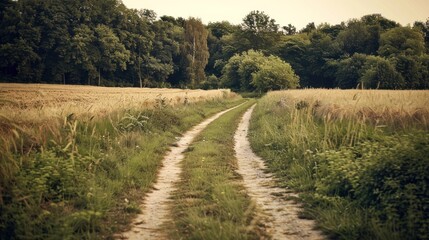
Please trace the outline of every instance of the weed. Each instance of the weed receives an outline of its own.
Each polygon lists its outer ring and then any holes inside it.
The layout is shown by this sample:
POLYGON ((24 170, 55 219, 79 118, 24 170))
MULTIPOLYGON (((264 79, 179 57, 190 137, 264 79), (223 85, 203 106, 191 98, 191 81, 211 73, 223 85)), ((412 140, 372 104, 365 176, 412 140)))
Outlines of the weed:
POLYGON ((256 108, 250 128, 250 140, 255 151, 266 159, 270 170, 284 181, 280 184, 304 193, 303 201, 306 207, 306 217, 315 218, 322 229, 337 238, 346 239, 402 239, 406 238, 423 239, 428 238, 428 198, 429 200, 427 173, 429 144, 427 131, 428 126, 425 120, 428 116, 427 91, 382 91, 296 90, 294 91, 272 92, 262 99, 256 108), (413 117, 415 112, 419 112, 420 118, 413 117))
MULTIPOLYGON (((122 89, 105 89, 107 92, 96 92, 88 95, 83 92, 96 88, 70 87, 71 96, 63 105, 59 104, 64 94, 56 94, 64 91, 63 87, 42 85, 50 94, 43 95, 43 101, 34 109, 32 100, 15 104, 4 103, 0 112, 0 160, 0 238, 47 239, 83 239, 106 238, 126 227, 138 210, 138 204, 142 195, 149 190, 154 180, 163 155, 176 136, 202 120, 201 111, 207 116, 240 102, 239 98, 222 98, 224 94, 220 90, 218 95, 211 95, 204 91, 205 98, 198 103, 197 91, 188 90, 188 106, 176 105, 174 109, 168 105, 159 109, 141 104, 141 92, 132 89, 128 89, 136 99, 126 98, 122 89), (14 113, 5 118, 1 118, 6 110, 14 113), (110 99, 101 101, 100 93, 110 99), (18 106, 22 109, 10 110, 18 106), (97 99, 95 104, 90 98, 97 99)), ((11 84, 17 97, 22 89, 31 95, 31 87, 11 84)), ((167 90, 163 94, 170 96, 167 90)), ((179 95, 172 93, 174 98, 179 95)))

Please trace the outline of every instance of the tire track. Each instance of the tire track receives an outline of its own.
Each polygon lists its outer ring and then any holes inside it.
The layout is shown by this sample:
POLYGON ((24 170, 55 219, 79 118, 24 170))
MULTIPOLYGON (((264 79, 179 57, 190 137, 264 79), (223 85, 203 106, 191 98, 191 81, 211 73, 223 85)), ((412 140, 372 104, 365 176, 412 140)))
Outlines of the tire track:
POLYGON ((287 197, 296 196, 296 194, 288 192, 281 188, 275 187, 275 180, 273 176, 264 171, 266 168, 263 160, 254 154, 251 148, 247 137, 250 120, 255 104, 244 114, 234 137, 235 141, 235 150, 238 163, 238 173, 243 176, 245 186, 249 194, 256 203, 259 209, 258 217, 264 219, 267 231, 274 239, 325 239, 320 231, 314 230, 315 225, 313 220, 300 219, 298 215, 301 209, 299 205, 290 200, 285 200, 287 197))
POLYGON ((242 105, 241 104, 216 114, 197 125, 183 135, 169 151, 164 158, 162 162, 162 166, 159 171, 157 181, 153 187, 154 190, 146 195, 141 206, 142 211, 132 223, 133 226, 131 230, 122 234, 119 238, 122 239, 167 239, 166 231, 163 227, 166 222, 171 221, 169 209, 172 202, 170 196, 175 189, 173 184, 180 180, 181 169, 180 164, 181 161, 184 157, 183 153, 193 141, 196 136, 212 122, 224 114, 242 105))

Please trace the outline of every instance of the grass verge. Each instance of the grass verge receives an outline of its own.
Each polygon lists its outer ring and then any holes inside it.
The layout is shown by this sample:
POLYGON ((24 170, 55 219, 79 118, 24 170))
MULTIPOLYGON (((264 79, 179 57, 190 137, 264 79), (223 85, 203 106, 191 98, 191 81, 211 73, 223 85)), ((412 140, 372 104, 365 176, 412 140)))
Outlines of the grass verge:
POLYGON ((175 137, 210 115, 243 102, 242 98, 234 98, 191 104, 173 108, 161 104, 157 109, 137 111, 120 111, 100 120, 79 121, 71 115, 65 119, 60 128, 47 133, 46 141, 37 146, 27 144, 28 136, 16 130, 10 132, 14 138, 0 138, 1 155, 0 216, 0 239, 77 239, 112 238, 113 234, 126 228, 132 217, 139 212, 139 204, 141 197, 152 185, 164 154, 170 145, 175 141, 175 137))
POLYGON ((419 128, 415 121, 400 127, 388 124, 381 126, 356 118, 334 118, 330 115, 321 116, 317 114, 320 102, 305 102, 301 99, 294 100, 278 94, 262 98, 255 109, 249 132, 251 144, 256 153, 266 160, 270 170, 282 180, 281 185, 299 191, 306 210, 303 217, 314 218, 321 229, 336 239, 427 239, 429 235, 429 178, 427 174, 429 170, 429 136, 424 124, 419 128))
POLYGON ((262 232, 257 229, 253 218, 253 214, 255 209, 240 182, 241 177, 235 172, 237 165, 234 152, 234 141, 233 137, 241 116, 255 101, 250 101, 242 106, 227 113, 209 125, 195 140, 189 148, 182 165, 181 181, 177 185, 178 190, 174 194, 173 198, 175 202, 173 209, 174 226, 171 227, 171 238, 176 239, 260 239, 262 232))

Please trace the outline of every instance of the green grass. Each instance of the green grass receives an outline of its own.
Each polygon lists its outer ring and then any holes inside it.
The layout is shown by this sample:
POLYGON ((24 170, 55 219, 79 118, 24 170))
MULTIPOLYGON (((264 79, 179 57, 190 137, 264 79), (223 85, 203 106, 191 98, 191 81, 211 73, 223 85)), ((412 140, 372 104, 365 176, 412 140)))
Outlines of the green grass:
POLYGON ((9 176, 1 179, 5 184, 1 186, 0 219, 0 239, 85 239, 112 238, 113 234, 128 228, 132 217, 139 212, 139 203, 152 184, 165 152, 180 134, 210 115, 243 102, 242 98, 235 98, 188 105, 174 108, 164 107, 150 110, 118 112, 98 121, 91 120, 86 122, 71 118, 65 120, 62 128, 57 132, 52 132, 46 143, 40 146, 31 146, 33 150, 28 152, 29 147, 24 144, 26 136, 16 134, 14 141, 1 144, 1 160, 13 165, 2 164, 0 167, 10 167, 9 176))
POLYGON ((259 102, 253 115, 249 132, 252 149, 265 159, 271 172, 281 179, 281 185, 302 193, 301 198, 306 210, 303 217, 315 219, 321 229, 336 239, 427 239, 429 226, 429 178, 427 174, 429 170, 429 136, 426 130, 418 130, 415 126, 398 131, 394 126, 386 126, 382 129, 362 121, 351 119, 333 119, 316 117, 311 106, 300 108, 295 105, 285 105, 287 101, 276 98, 263 97, 259 102))
POLYGON ((255 209, 240 182, 241 178, 235 171, 237 165, 233 148, 234 144, 233 137, 239 121, 245 110, 255 102, 250 101, 238 108, 227 113, 209 125, 196 139, 185 155, 185 159, 182 163, 183 171, 181 175, 181 180, 177 185, 178 190, 174 194, 173 218, 175 222, 171 232, 171 238, 176 239, 259 239, 263 233, 258 230, 254 216, 255 209))

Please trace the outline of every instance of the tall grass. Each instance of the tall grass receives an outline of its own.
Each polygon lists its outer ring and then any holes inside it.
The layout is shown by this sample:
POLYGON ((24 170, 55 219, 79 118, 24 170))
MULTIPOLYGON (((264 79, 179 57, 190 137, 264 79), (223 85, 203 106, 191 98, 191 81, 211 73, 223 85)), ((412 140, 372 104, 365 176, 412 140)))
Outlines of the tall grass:
MULTIPOLYGON (((208 116, 243 101, 221 91, 219 97, 202 99, 197 102, 181 98, 180 104, 176 103, 174 109, 164 98, 156 97, 153 106, 149 108, 141 105, 111 105, 107 111, 100 101, 98 110, 87 115, 85 104, 79 104, 80 94, 66 96, 69 100, 62 106, 59 101, 55 105, 62 114, 45 115, 44 107, 28 109, 27 103, 21 103, 18 98, 25 98, 25 94, 18 94, 14 100, 3 105, 0 112, 0 160, 0 239, 63 239, 74 238, 78 239, 109 238, 120 229, 126 228, 133 214, 139 212, 139 200, 152 184, 164 153, 176 136, 208 116), (20 106, 32 113, 23 119, 17 118, 12 111, 21 111, 20 106), (70 113, 66 107, 75 102, 76 112, 70 113)), ((114 102, 115 94, 111 95, 106 91, 104 98, 114 102)), ((127 94, 127 89, 115 89, 122 94, 127 94)), ((90 88, 74 87, 80 91, 90 88)), ((24 99, 30 105, 32 100, 24 99)), ((33 91, 32 86, 25 91, 33 91)), ((55 90, 47 95, 55 95, 55 90)), ((57 94, 56 98, 64 97, 57 94)), ((61 89, 62 93, 68 89, 61 89)))
POLYGON ((302 198, 307 207, 306 215, 316 219, 323 230, 339 238, 346 239, 372 238, 377 239, 413 237, 418 238, 427 238, 429 197, 427 172, 429 164, 429 139, 427 118, 429 120, 429 91, 391 91, 315 90, 296 90, 270 93, 260 101, 255 111, 250 130, 252 147, 266 159, 271 170, 284 180, 281 184, 302 192, 302 198))

